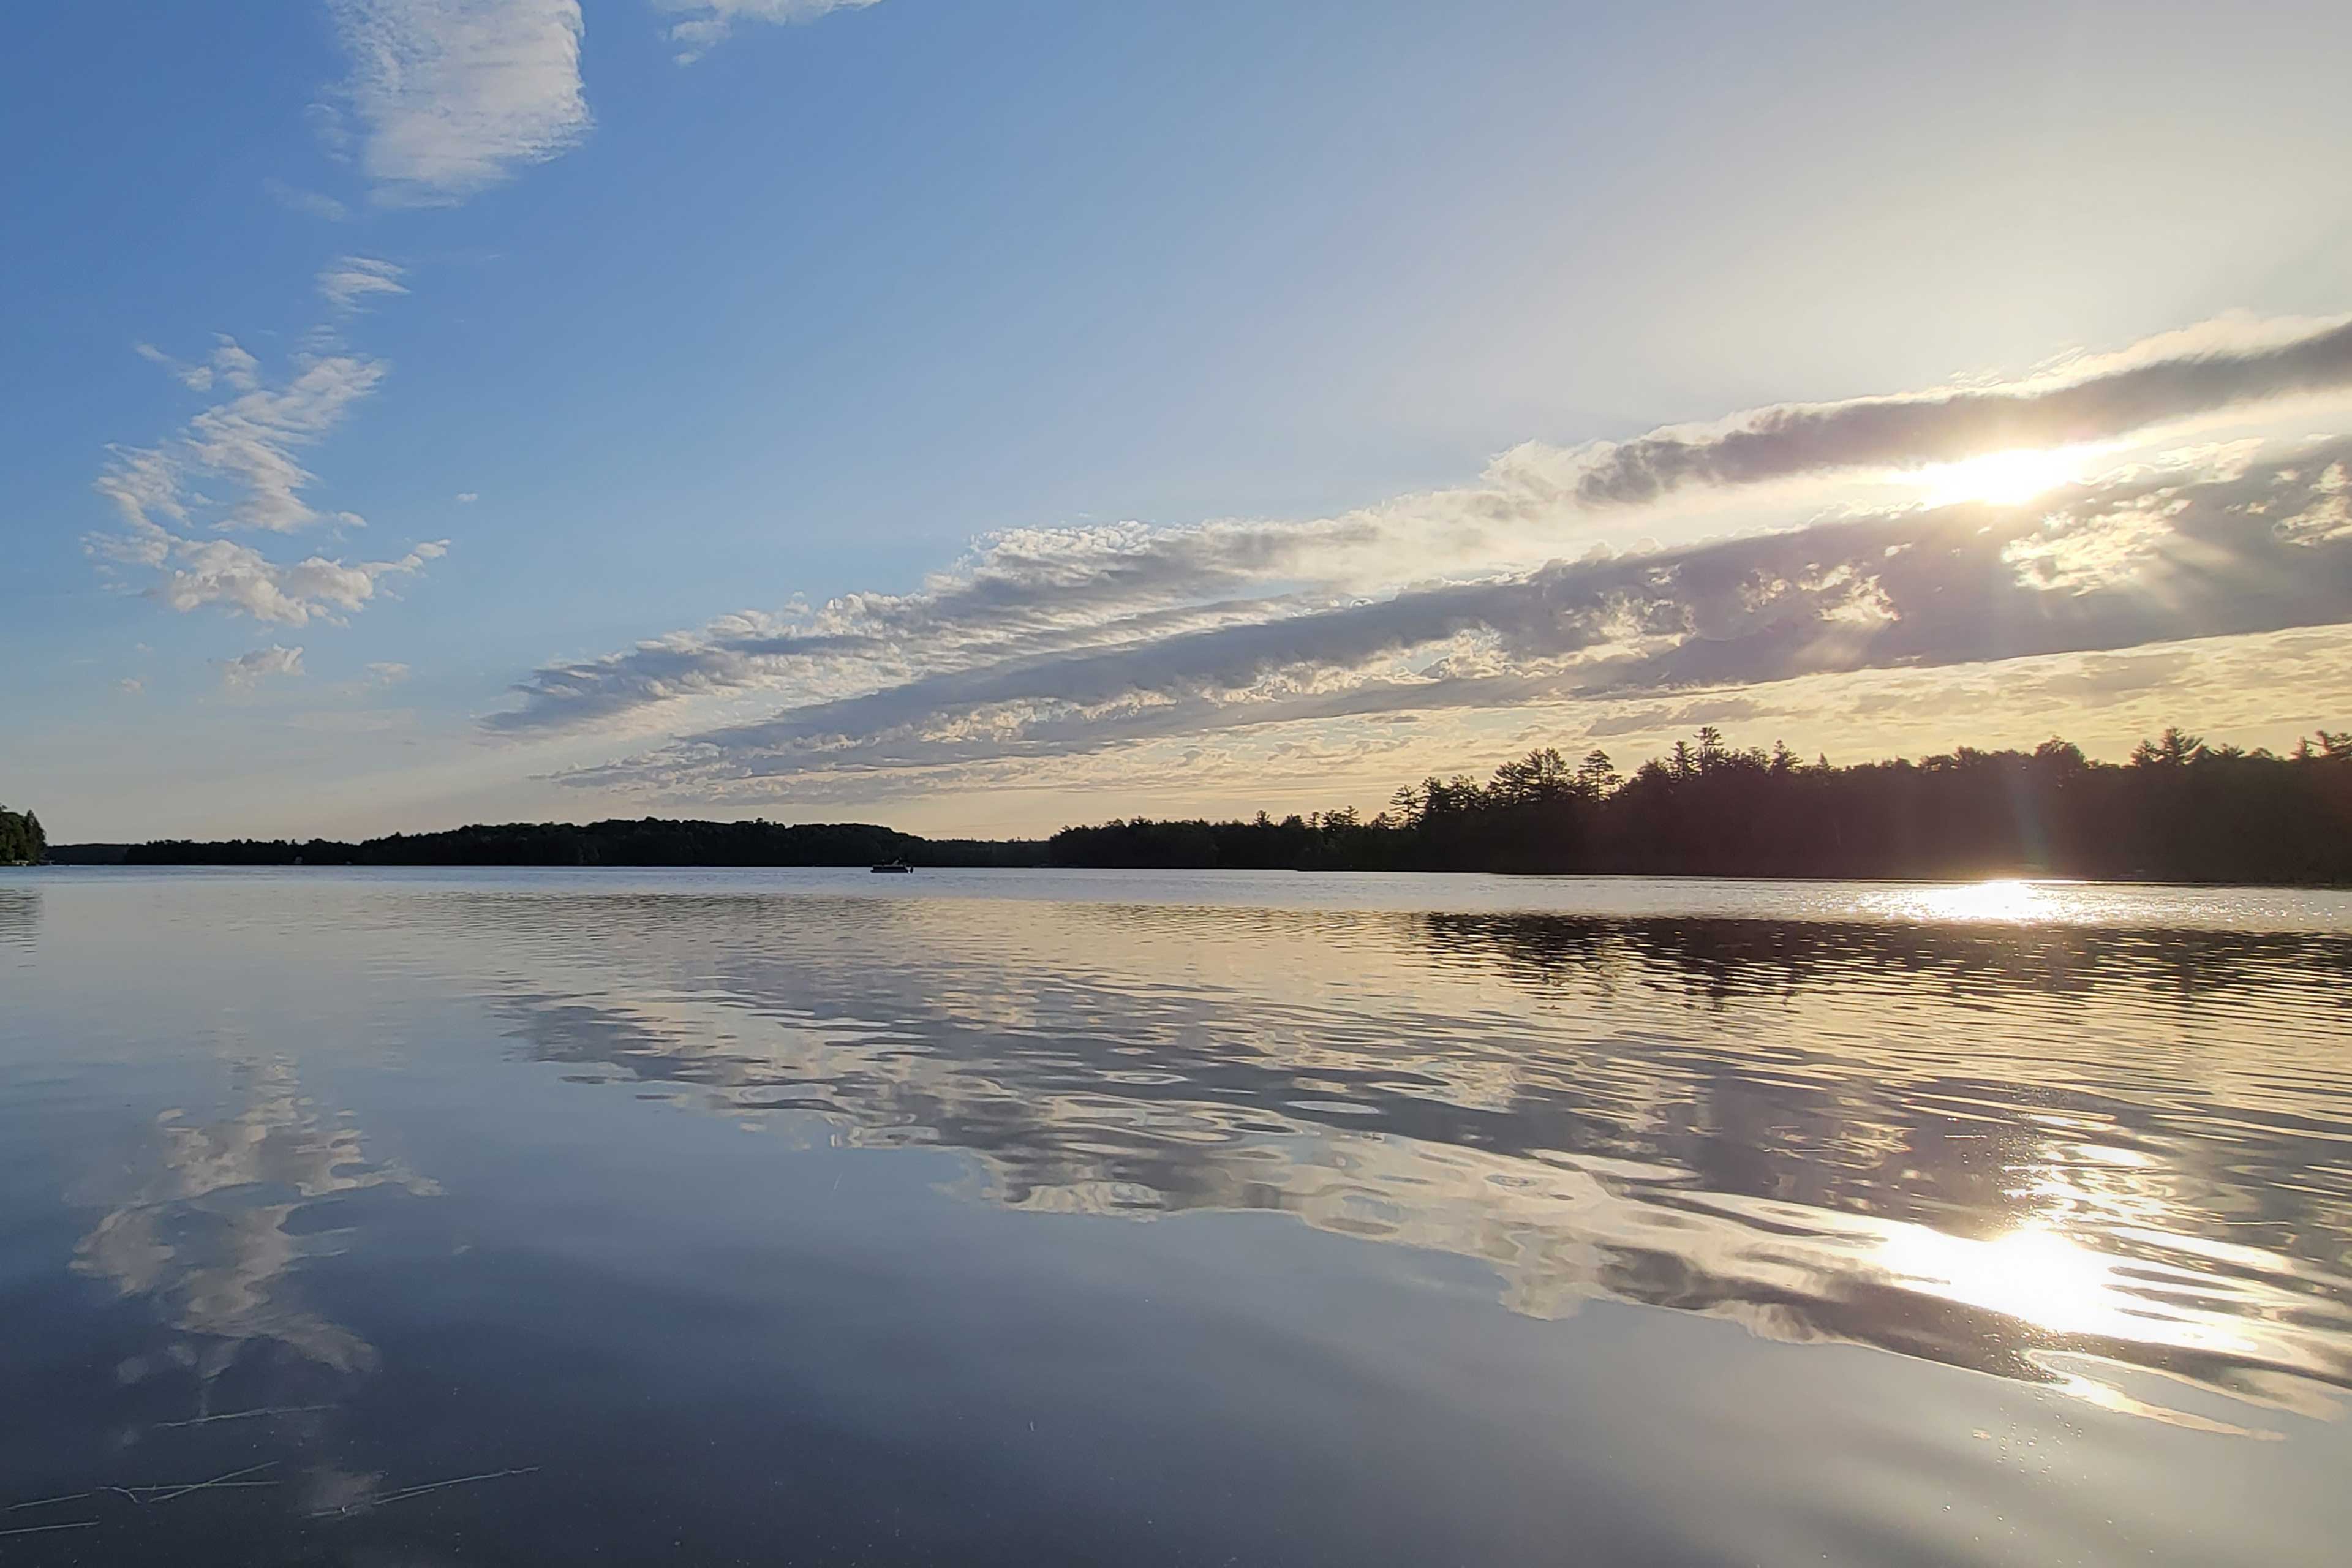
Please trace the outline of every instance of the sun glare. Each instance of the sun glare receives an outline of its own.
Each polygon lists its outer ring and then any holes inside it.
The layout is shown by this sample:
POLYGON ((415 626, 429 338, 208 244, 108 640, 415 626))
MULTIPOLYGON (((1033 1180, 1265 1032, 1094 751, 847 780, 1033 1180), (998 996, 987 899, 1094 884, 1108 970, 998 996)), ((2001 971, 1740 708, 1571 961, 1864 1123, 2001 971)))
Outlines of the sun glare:
POLYGON ((2055 912, 2056 901, 2033 883, 2014 879, 1997 879, 1976 883, 1924 887, 1902 891, 1893 901, 1897 910, 1912 918, 1935 921, 2010 922, 2026 921, 2055 912))
POLYGON ((1931 1230, 1909 1231, 1891 1240, 1882 1255, 1881 1264, 1906 1286, 1958 1302, 1990 1310, 2045 1330, 2061 1332, 2106 1331, 2131 1338, 2126 1298, 2116 1290, 2106 1262, 2048 1230, 2029 1226, 1992 1240, 1981 1241, 1951 1237, 1931 1230))
POLYGON ((1928 466, 1916 471, 1912 478, 1927 490, 1926 500, 1934 506, 1977 500, 2004 505, 2020 503, 2063 485, 2078 481, 2092 449, 2082 446, 2045 449, 2025 448, 1990 453, 1952 463, 1928 466))

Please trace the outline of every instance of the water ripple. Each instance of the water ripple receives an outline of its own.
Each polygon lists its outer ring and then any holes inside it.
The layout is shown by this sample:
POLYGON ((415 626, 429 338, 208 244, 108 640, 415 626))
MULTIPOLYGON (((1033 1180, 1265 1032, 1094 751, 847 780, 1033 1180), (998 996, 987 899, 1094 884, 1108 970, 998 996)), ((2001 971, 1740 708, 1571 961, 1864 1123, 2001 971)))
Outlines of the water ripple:
POLYGON ((2215 929, 2130 919, 2132 889, 2052 894, 2005 888, 1864 893, 1874 921, 1186 906, 876 898, 496 897, 419 905, 450 942, 508 959, 509 981, 486 990, 534 1056, 695 1089, 726 1114, 820 1111, 850 1143, 950 1146, 977 1162, 992 1202, 1050 1212, 1284 1211, 1320 1229, 1482 1259, 1514 1310, 1555 1317, 1601 1297, 1732 1317, 1775 1339, 1850 1341, 2054 1387, 2116 1410, 2198 1421, 2122 1393, 2096 1367, 2148 1371, 2253 1404, 2328 1415, 2352 1373, 2352 938, 2265 895, 2266 921, 2215 929), (601 931, 593 967, 577 950, 582 930, 601 931))

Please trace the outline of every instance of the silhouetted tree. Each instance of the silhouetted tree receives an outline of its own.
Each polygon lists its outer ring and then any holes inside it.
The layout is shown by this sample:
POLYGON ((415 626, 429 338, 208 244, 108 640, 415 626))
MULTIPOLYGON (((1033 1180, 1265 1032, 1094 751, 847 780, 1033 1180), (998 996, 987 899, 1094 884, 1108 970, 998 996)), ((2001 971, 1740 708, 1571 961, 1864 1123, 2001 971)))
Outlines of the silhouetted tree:
POLYGON ((1570 774, 1549 748, 1503 763, 1485 787, 1459 775, 1399 789, 1388 812, 1338 833, 1328 813, 1295 843, 1273 847, 1289 859, 1238 858, 1228 824, 1125 825, 1124 837, 1093 828, 1066 829, 1048 843, 1055 864, 1253 865, 1780 876, 1966 877, 2022 873, 2291 882, 2352 882, 2352 735, 2326 732, 2289 759, 2207 742, 2175 728, 2137 748, 2132 766, 2100 764, 2056 736, 2028 752, 1961 747, 1942 755, 1839 766, 1802 763, 1789 747, 1735 749, 1712 728, 1622 778, 1606 752, 1592 751, 1570 774))
POLYGON ((37 815, 30 810, 19 814, 0 805, 0 864, 26 864, 38 862, 45 858, 46 836, 37 815))
POLYGON ((2141 741, 2130 754, 2134 765, 2184 766, 2203 757, 2207 751, 2202 738, 2188 734, 2176 727, 2168 727, 2158 739, 2141 741))
POLYGON ((1618 787, 1621 780, 1612 759, 1605 751, 1596 748, 1586 754, 1576 772, 1579 793, 1589 802, 1596 802, 1618 787))

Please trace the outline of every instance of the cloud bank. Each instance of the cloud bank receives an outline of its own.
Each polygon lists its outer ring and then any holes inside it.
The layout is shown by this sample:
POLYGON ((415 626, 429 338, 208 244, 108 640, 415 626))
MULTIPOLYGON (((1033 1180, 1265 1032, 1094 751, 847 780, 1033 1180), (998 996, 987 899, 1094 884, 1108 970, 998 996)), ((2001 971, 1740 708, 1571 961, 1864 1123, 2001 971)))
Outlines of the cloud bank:
POLYGON ((795 621, 752 611, 724 617, 698 631, 650 640, 621 654, 543 667, 518 686, 522 706, 485 720, 495 732, 525 733, 570 730, 622 719, 675 698, 780 684, 866 679, 873 671, 960 665, 1106 638, 1159 633, 1264 616, 1276 600, 1233 596, 1288 573, 1320 576, 1317 554, 1370 543, 1377 531, 1367 519, 1306 525, 1212 524, 1186 530, 1151 531, 1138 525, 1006 533, 916 595, 852 594, 795 621))
POLYGON ((1680 549, 1555 563, 1528 574, 1401 593, 1390 598, 979 664, 793 706, 765 721, 701 731, 633 759, 566 774, 572 784, 719 795, 751 783, 1081 755, 1135 742, 1290 722, 1752 686, 1833 672, 1935 668, 2352 622, 2352 444, 2337 439, 2243 468, 2133 474, 2022 506, 1965 505, 1882 513, 1680 549))
POLYGON ((482 721, 498 736, 643 733, 679 700, 773 692, 786 705, 766 721, 699 731, 630 763, 582 771, 575 781, 699 788, 735 781, 1063 755, 1132 739, 1210 733, 1239 726, 1790 679, 1808 673, 1998 659, 2352 619, 2340 574, 2343 458, 2303 454, 2238 473, 2244 453, 2206 453, 2196 471, 2126 472, 2030 506, 1913 508, 1679 550, 1502 570, 1478 554, 1495 539, 1571 541, 1594 510, 1635 507, 1677 486, 1733 486, 1853 468, 1916 469, 2019 445, 2075 443, 2352 382, 2352 325, 2221 321, 2021 383, 1768 410, 1607 446, 1514 449, 1473 485, 1317 521, 1026 531, 999 537, 912 595, 850 594, 813 610, 741 613, 609 655, 545 665, 517 685, 518 703, 482 721), (1431 562, 1450 563, 1459 581, 1428 580, 1431 562))
POLYGON ((331 0, 331 11, 352 68, 337 96, 360 128, 359 163, 380 205, 445 205, 461 200, 510 176, 520 167, 557 156, 581 141, 592 124, 579 72, 583 21, 576 0, 331 0))

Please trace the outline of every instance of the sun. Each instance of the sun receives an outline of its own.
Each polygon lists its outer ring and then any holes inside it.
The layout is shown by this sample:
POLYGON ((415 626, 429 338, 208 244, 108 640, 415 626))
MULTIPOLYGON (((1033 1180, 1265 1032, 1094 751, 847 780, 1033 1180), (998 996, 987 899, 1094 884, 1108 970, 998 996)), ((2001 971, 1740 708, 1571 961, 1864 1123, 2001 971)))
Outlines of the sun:
POLYGON ((2053 448, 2022 448, 1990 453, 1948 464, 1930 465, 1909 477, 1926 489, 1928 505, 1944 505, 1970 501, 2007 505, 2021 503, 2054 488, 2081 480, 2083 467, 2094 449, 2076 446, 2053 448))

